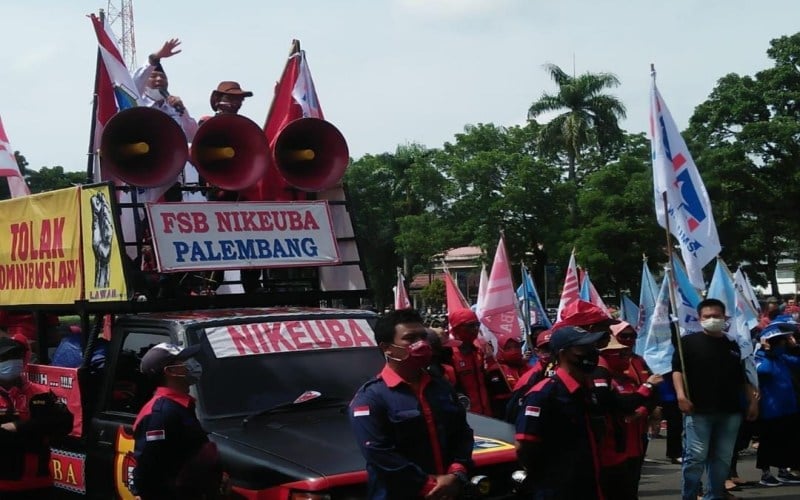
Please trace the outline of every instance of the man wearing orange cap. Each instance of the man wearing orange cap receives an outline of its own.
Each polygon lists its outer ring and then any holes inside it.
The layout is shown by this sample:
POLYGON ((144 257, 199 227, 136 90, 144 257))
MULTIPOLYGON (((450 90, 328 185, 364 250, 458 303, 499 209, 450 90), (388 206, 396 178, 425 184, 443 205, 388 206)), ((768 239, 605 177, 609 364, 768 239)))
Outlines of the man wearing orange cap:
POLYGON ((483 352, 476 348, 475 342, 479 334, 480 323, 475 313, 468 308, 456 310, 448 313, 448 320, 451 335, 462 343, 458 347, 452 347, 452 365, 455 372, 457 383, 457 389, 468 397, 470 401, 469 411, 485 415, 492 416, 492 412, 485 380, 486 379, 485 358, 483 352))

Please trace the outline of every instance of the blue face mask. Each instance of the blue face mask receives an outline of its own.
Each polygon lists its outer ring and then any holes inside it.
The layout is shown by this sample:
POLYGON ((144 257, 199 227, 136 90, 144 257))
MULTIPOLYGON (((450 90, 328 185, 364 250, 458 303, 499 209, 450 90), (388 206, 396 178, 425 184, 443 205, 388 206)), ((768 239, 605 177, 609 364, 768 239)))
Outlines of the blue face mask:
POLYGON ((0 382, 11 382, 17 380, 21 375, 23 368, 23 359, 12 359, 0 362, 0 382))

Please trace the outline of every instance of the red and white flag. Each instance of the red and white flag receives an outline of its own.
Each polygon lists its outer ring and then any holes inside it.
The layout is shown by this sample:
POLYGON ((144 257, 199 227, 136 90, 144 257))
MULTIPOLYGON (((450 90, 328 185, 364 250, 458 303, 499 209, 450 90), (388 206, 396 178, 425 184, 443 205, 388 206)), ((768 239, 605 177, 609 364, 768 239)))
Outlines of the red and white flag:
MULTIPOLYGON (((280 79, 275 85, 274 96, 265 123, 263 132, 272 151, 280 131, 289 123, 300 118, 324 118, 306 58, 305 51, 301 50, 299 40, 293 40, 288 59, 280 79)), ((298 197, 305 199, 305 193, 295 191, 279 173, 274 164, 270 163, 263 178, 253 186, 242 191, 243 197, 251 201, 291 201, 298 197)))
POLYGON ((1 119, 0 120, 0 177, 4 177, 8 180, 9 190, 12 198, 29 195, 30 191, 23 177, 22 176, 1 119))
POLYGON ((557 322, 561 320, 561 311, 569 304, 580 299, 579 291, 579 278, 575 259, 574 248, 570 257, 567 269, 557 314, 557 322))
POLYGON ((451 276, 449 270, 445 267, 444 272, 444 276, 446 291, 446 300, 448 313, 454 311, 461 309, 467 309, 471 308, 451 276))
POLYGON ((522 335, 518 318, 516 294, 510 270, 504 239, 501 237, 498 245, 489 277, 487 287, 478 316, 481 323, 497 337, 498 344, 495 348, 502 347, 509 338, 520 339, 522 335))
POLYGON ((408 309, 412 307, 408 294, 405 287, 403 273, 398 269, 397 276, 398 274, 396 287, 394 289, 394 306, 395 310, 408 309))

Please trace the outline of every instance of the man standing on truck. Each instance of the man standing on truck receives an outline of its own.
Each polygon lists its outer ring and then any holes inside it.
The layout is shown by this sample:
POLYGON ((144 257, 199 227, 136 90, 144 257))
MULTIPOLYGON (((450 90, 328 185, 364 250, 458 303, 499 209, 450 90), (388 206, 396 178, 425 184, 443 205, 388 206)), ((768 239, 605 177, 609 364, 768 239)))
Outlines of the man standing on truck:
POLYGON ((386 365, 378 375, 364 384, 356 393, 350 405, 350 421, 359 446, 367 462, 368 482, 368 499, 456 498, 467 480, 467 471, 471 464, 473 433, 466 420, 466 412, 458 403, 452 386, 442 378, 430 376, 425 370, 431 360, 432 349, 427 340, 427 332, 419 313, 410 309, 390 311, 379 319, 375 328, 375 338, 386 359, 386 365))
POLYGON ((50 498, 53 487, 53 481, 49 471, 50 453, 50 439, 65 437, 73 428, 73 415, 49 390, 29 382, 22 376, 27 345, 9 337, 0 336, 0 498, 7 500, 23 499, 30 500, 50 498))
POLYGON ((215 445, 209 441, 195 414, 195 400, 189 393, 190 386, 198 382, 202 372, 201 364, 194 358, 200 349, 199 345, 183 349, 173 344, 161 343, 150 348, 141 360, 140 371, 153 379, 158 386, 152 398, 142 409, 136 419, 134 426, 136 468, 133 473, 132 491, 140 500, 197 499, 216 498, 220 490, 222 475, 220 460, 215 445))

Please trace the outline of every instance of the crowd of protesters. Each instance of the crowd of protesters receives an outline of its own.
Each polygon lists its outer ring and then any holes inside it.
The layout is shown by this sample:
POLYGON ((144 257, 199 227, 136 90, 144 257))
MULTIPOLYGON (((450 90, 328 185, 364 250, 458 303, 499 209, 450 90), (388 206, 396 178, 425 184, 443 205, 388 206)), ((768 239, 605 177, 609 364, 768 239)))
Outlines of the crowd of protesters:
MULTIPOLYGON (((423 375, 445 382, 452 388, 452 398, 465 410, 509 421, 516 429, 518 462, 527 473, 518 490, 525 499, 638 499, 641 472, 650 439, 661 436, 663 420, 666 424, 666 459, 681 467, 681 495, 684 500, 737 498, 730 491, 739 489, 736 457, 744 448, 757 447, 757 466, 762 472, 760 484, 767 487, 800 482, 800 477, 791 472, 800 468, 800 348, 800 307, 788 303, 782 310, 771 300, 758 327, 752 330, 755 369, 748 373, 738 344, 726 331, 730 322, 723 302, 706 298, 696 308, 702 331, 682 334, 679 344, 674 330, 672 373, 652 374, 643 358, 634 353, 637 329, 587 301, 575 301, 564 308, 553 328, 531 327, 528 352, 523 352, 522 339, 509 338, 495 347, 480 334, 482 324, 470 309, 450 311, 446 328, 426 328, 414 311, 394 311, 384 316, 389 323, 378 342, 387 356, 387 369, 408 373, 406 359, 427 367, 423 375), (420 347, 415 336, 402 354, 390 336, 410 324, 431 348, 420 360, 415 356, 420 347)), ((405 498, 420 494, 428 498, 457 498, 459 481, 470 465, 457 438, 447 445, 459 450, 459 463, 450 464, 453 482, 420 463, 409 465, 421 479, 405 498)), ((379 425, 370 418, 352 418, 374 484, 391 499, 386 483, 403 479, 402 469, 383 469, 370 462, 375 455, 364 428, 379 425)), ((369 415, 368 407, 379 399, 373 385, 381 376, 365 385, 371 400, 357 394, 353 403, 355 415, 369 415)), ((390 377, 379 390, 391 393, 405 377, 390 377)), ((419 391, 410 405, 427 396, 419 391)))

